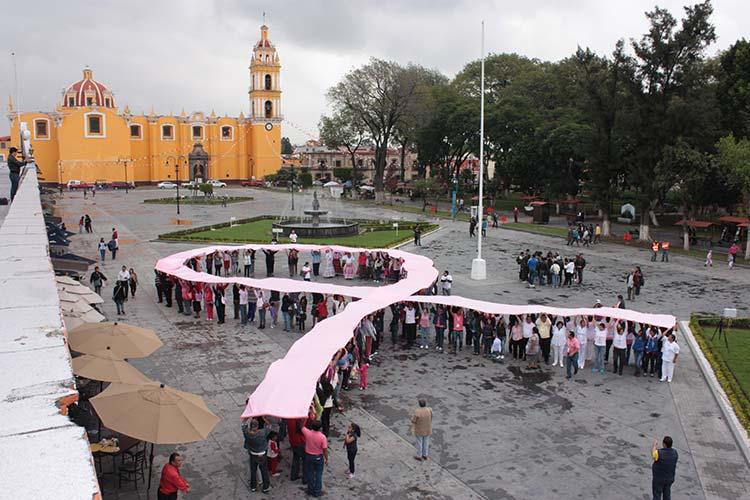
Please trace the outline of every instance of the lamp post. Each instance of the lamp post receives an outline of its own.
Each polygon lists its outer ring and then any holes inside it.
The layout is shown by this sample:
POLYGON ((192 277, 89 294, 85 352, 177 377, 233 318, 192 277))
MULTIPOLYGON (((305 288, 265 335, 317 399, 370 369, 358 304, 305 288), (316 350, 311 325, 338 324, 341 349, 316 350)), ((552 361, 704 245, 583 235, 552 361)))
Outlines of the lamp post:
POLYGON ((481 63, 480 108, 480 139, 479 162, 479 182, 478 205, 479 227, 478 235, 477 256, 472 262, 471 278, 475 280, 486 280, 486 262, 482 257, 482 226, 484 217, 483 212, 483 177, 484 164, 483 160, 484 148, 484 75, 485 71, 484 36, 484 21, 481 22, 481 63))
POLYGON ((290 179, 291 195, 291 209, 293 213, 295 209, 294 204, 295 179, 294 165, 290 163, 290 169, 291 175, 290 173, 291 181, 290 179))
POLYGON ((176 158, 172 156, 168 156, 165 161, 165 164, 168 168, 170 159, 174 162, 174 166, 176 178, 176 199, 177 215, 180 215, 180 196, 179 192, 180 184, 180 173, 179 156, 176 158))
POLYGON ((129 159, 125 158, 123 159, 124 171, 125 185, 125 189, 126 195, 128 192, 128 184, 127 165, 128 160, 129 159))

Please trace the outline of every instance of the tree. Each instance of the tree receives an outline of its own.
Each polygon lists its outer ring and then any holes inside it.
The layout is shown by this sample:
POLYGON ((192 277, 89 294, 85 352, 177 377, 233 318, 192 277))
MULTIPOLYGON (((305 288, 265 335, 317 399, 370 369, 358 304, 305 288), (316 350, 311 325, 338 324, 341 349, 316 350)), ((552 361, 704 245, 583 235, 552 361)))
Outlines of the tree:
POLYGON ((387 170, 385 174, 384 185, 386 190, 392 195, 396 193, 398 186, 399 180, 397 170, 395 164, 392 163, 388 165, 387 170))
MULTIPOLYGON (((352 113, 347 110, 341 110, 330 117, 322 116, 319 125, 319 131, 321 140, 330 148, 336 148, 344 147, 350 155, 352 171, 353 173, 352 177, 356 182, 360 176, 357 171, 356 153, 361 147, 366 137, 366 128, 362 122, 352 113)), ((355 183, 352 187, 356 187, 355 183)))
POLYGON ((353 180, 353 169, 344 167, 338 167, 333 169, 333 176, 338 179, 343 183, 349 181, 353 180))
POLYGON ((591 132, 588 141, 588 173, 587 185, 591 192, 591 197, 597 204, 602 214, 602 232, 604 236, 610 236, 610 206, 617 190, 618 180, 623 173, 622 156, 624 133, 619 125, 624 109, 624 94, 622 86, 622 66, 625 59, 623 42, 619 40, 611 59, 598 56, 590 50, 578 48, 575 58, 580 74, 578 81, 582 95, 581 108, 588 118, 591 132))
POLYGON ((632 129, 635 143, 628 167, 630 175, 628 181, 638 189, 637 202, 641 211, 639 240, 649 240, 649 216, 660 199, 659 187, 654 180, 654 169, 661 160, 667 146, 673 145, 678 136, 689 141, 704 133, 699 116, 690 113, 690 107, 683 105, 703 83, 700 73, 706 47, 716 40, 715 30, 709 19, 713 11, 710 0, 685 8, 685 15, 679 28, 677 21, 666 9, 657 8, 646 14, 650 22, 650 29, 640 40, 631 42, 636 57, 627 57, 625 72, 629 91, 634 98, 637 116, 632 129))
POLYGON ((426 179, 418 179, 413 184, 413 188, 417 196, 421 197, 423 204, 422 211, 424 212, 429 204, 427 200, 435 197, 442 191, 441 186, 435 178, 428 178, 426 179))
POLYGON ((329 90, 327 96, 336 113, 346 112, 365 125, 369 136, 375 146, 375 164, 374 181, 377 201, 382 201, 384 197, 384 180, 387 150, 393 138, 395 128, 411 105, 419 84, 408 71, 396 63, 373 58, 369 63, 348 73, 343 80, 329 90))
POLYGON ((720 60, 721 73, 717 90, 717 96, 722 115, 724 126, 736 137, 750 137, 750 42, 743 39, 738 41, 722 54, 720 60))
POLYGON ((294 150, 294 149, 288 137, 282 137, 281 142, 281 154, 284 155, 289 155, 293 154, 294 150))
MULTIPOLYGON (((729 170, 735 175, 739 182, 744 195, 746 214, 750 214, 750 140, 746 138, 736 139, 733 135, 729 135, 720 139, 716 146, 718 151, 718 160, 723 167, 729 170)), ((750 228, 748 228, 748 235, 745 255, 745 259, 750 259, 750 228)))
POLYGON ((680 201, 683 220, 683 247, 686 251, 690 249, 689 221, 694 220, 696 211, 704 202, 705 185, 712 176, 711 163, 708 156, 692 147, 680 138, 674 145, 665 146, 662 157, 655 170, 656 181, 665 191, 674 190, 677 194, 680 201))
POLYGON ((310 173, 308 168, 302 168, 299 174, 298 179, 299 184, 303 188, 308 188, 312 186, 313 179, 312 178, 312 174, 310 173))

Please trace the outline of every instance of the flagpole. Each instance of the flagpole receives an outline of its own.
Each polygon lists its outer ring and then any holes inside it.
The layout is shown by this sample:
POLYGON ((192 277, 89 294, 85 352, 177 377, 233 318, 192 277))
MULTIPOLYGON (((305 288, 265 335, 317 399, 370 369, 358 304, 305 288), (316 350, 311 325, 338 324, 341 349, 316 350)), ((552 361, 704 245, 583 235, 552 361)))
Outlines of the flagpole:
POLYGON ((471 278, 475 280, 486 280, 486 262, 482 257, 482 227, 484 218, 483 209, 483 201, 484 141, 484 75, 485 71, 484 30, 484 20, 481 23, 481 72, 480 95, 480 130, 479 165, 479 182, 478 205, 478 223, 479 229, 478 233, 477 256, 472 262, 471 278))

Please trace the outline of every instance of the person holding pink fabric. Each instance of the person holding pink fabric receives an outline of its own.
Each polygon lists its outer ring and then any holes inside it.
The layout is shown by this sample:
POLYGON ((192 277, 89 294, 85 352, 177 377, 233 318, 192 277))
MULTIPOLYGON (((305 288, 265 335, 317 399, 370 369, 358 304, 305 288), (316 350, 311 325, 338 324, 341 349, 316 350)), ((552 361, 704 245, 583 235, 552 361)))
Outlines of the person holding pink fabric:
POLYGON ((578 358, 580 347, 580 342, 575 336, 575 332, 570 331, 567 339, 566 340, 566 378, 569 379, 572 377, 571 370, 572 367, 574 375, 578 373, 578 358))
POLYGON ((452 325, 450 333, 450 341, 453 355, 457 354, 457 350, 462 349, 462 341, 464 326, 464 316, 463 311, 461 308, 454 306, 451 313, 452 319, 452 325))
POLYGON ((212 321, 214 316, 214 299, 212 287, 207 284, 203 284, 204 294, 204 302, 206 313, 206 318, 208 321, 212 321))

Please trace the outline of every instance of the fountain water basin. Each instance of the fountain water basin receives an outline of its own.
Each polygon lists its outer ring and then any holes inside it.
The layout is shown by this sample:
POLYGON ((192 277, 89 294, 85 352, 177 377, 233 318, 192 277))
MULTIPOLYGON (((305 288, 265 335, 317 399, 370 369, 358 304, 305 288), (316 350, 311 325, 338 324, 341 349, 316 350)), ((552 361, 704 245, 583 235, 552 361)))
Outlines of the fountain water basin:
POLYGON ((288 236, 292 230, 300 237, 305 238, 345 236, 352 236, 359 234, 359 225, 357 222, 347 221, 343 219, 334 219, 328 218, 327 222, 321 222, 320 217, 328 214, 328 210, 321 210, 319 201, 317 197, 317 191, 313 195, 312 209, 306 209, 302 211, 310 218, 302 221, 283 221, 273 224, 273 228, 282 229, 283 236, 288 236))

